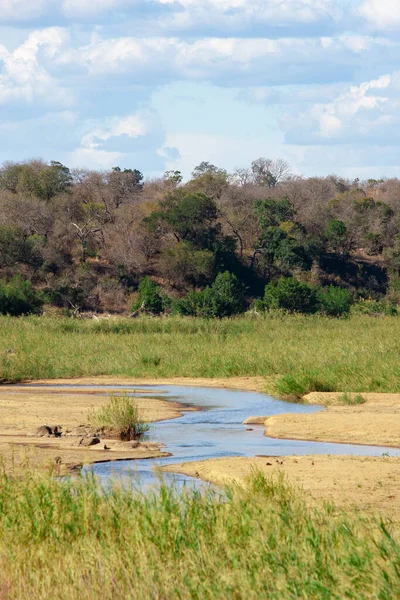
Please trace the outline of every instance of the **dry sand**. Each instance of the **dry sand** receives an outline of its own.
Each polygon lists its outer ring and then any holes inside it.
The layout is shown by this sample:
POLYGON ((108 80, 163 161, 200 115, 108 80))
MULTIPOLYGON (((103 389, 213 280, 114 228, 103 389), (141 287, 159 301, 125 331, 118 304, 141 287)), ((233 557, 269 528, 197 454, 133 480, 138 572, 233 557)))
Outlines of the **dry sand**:
POLYGON ((312 404, 322 404, 326 405, 326 410, 309 415, 299 414, 284 414, 271 417, 265 420, 266 430, 266 435, 273 438, 318 441, 396 447, 400 447, 400 394, 387 394, 367 393, 362 395, 367 401, 364 405, 348 406, 337 405, 342 395, 331 393, 312 393, 305 397, 305 402, 312 404))
POLYGON ((275 476, 282 473, 290 484, 303 488, 308 493, 311 504, 317 504, 322 501, 330 501, 339 506, 356 506, 364 511, 374 511, 383 512, 397 518, 400 518, 400 458, 341 456, 316 456, 290 457, 225 458, 163 467, 165 471, 180 473, 206 480, 221 485, 236 483, 244 485, 255 469, 268 476, 275 476))
MULTIPOLYGON (((39 389, 31 387, 18 388, 14 386, 0 386, 0 457, 6 469, 21 466, 33 468, 47 468, 56 465, 61 473, 80 465, 113 460, 153 458, 168 456, 159 445, 144 443, 135 448, 125 446, 121 448, 117 440, 101 439, 101 444, 88 448, 75 447, 79 440, 72 437, 46 438, 31 436, 41 425, 62 426, 63 430, 75 428, 87 422, 87 414, 92 409, 105 405, 109 397, 100 395, 98 390, 72 391, 65 392, 59 389, 39 389)), ((186 411, 180 404, 152 398, 136 398, 142 421, 152 422, 176 418, 182 415, 182 409, 186 411)))
POLYGON ((184 386, 207 387, 222 388, 248 391, 265 392, 267 385, 267 380, 263 377, 243 377, 221 378, 192 378, 180 377, 153 379, 130 378, 101 376, 99 377, 90 377, 71 379, 64 379, 44 380, 34 381, 38 383, 52 385, 62 384, 91 385, 128 385, 133 386, 150 385, 167 385, 184 386))

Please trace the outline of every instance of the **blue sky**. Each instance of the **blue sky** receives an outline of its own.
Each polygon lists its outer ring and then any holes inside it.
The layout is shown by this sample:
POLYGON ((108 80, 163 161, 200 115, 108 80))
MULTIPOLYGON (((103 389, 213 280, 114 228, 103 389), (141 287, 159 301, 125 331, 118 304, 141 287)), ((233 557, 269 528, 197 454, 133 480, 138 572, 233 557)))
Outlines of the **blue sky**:
POLYGON ((336 173, 351 177, 400 176, 398 134, 400 119, 400 13, 397 0, 28 0, 0 0, 0 161, 41 157, 46 160, 59 160, 72 167, 109 168, 116 165, 140 169, 150 178, 170 169, 181 169, 186 178, 197 164, 205 159, 229 170, 247 166, 257 157, 286 158, 295 172, 313 175, 336 173))

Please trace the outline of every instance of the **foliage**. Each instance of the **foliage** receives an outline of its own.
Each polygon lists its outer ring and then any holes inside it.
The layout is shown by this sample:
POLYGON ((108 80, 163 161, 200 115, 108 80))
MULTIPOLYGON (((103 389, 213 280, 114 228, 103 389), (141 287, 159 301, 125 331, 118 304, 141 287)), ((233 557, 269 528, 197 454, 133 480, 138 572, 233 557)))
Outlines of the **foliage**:
POLYGON ((30 283, 22 278, 21 276, 17 275, 8 282, 0 282, 0 314, 5 315, 9 315, 15 317, 31 314, 40 314, 42 310, 43 301, 40 295, 32 287, 30 283))
POLYGON ((139 296, 138 301, 133 305, 133 310, 136 310, 142 307, 147 311, 156 314, 160 314, 164 309, 164 303, 160 288, 150 277, 145 277, 140 283, 138 288, 139 296))
POLYGON ((193 286, 203 286, 211 280, 214 272, 216 256, 211 250, 197 250, 191 243, 186 241, 182 241, 166 252, 164 272, 177 287, 188 285, 193 286))
POLYGON ((351 294, 346 289, 332 285, 327 288, 321 290, 318 295, 319 302, 321 311, 328 316, 337 317, 345 316, 349 313, 353 300, 351 294))
POLYGON ((227 271, 218 274, 212 286, 206 288, 200 292, 191 291, 186 297, 175 303, 175 312, 185 315, 192 316, 197 316, 209 318, 220 318, 227 317, 244 312, 246 305, 244 294, 244 288, 235 275, 227 271))
POLYGON ((281 278, 277 283, 271 282, 266 286, 263 302, 266 309, 283 309, 290 312, 311 313, 315 313, 318 308, 318 304, 317 293, 315 288, 305 283, 300 282, 294 278, 281 278))
POLYGON ((328 247, 333 251, 342 254, 347 254, 350 250, 352 245, 348 231, 347 227, 343 221, 336 219, 331 219, 328 223, 325 233, 325 235, 328 247))
POLYGON ((106 406, 100 409, 90 411, 88 417, 89 422, 93 427, 110 428, 119 434, 122 440, 128 441, 137 439, 149 430, 149 425, 140 420, 139 411, 136 402, 127 394, 119 396, 111 395, 106 406))
POLYGON ((398 566, 400 552, 398 524, 374 515, 364 515, 351 508, 341 509, 330 504, 320 505, 317 510, 309 508, 302 492, 290 487, 285 480, 266 477, 255 471, 246 488, 199 492, 187 489, 180 492, 162 483, 157 491, 140 493, 133 484, 113 482, 104 487, 90 475, 77 479, 56 480, 48 476, 33 476, 26 473, 21 477, 0 475, 0 549, 2 557, 2 579, 8 600, 50 599, 64 597, 70 600, 106 598, 121 600, 134 596, 145 599, 164 598, 232 600, 236 598, 269 598, 273 599, 302 597, 311 600, 326 598, 393 599, 399 597, 400 581, 398 566))
POLYGON ((245 285, 250 300, 259 297, 267 283, 286 276, 314 282, 316 286, 346 288, 356 297, 370 297, 400 302, 400 293, 393 290, 390 281, 400 273, 400 185, 397 180, 371 181, 348 181, 335 176, 306 178, 291 176, 289 166, 281 159, 260 158, 232 173, 205 161, 196 166, 189 181, 184 182, 180 171, 169 171, 160 179, 146 179, 138 168, 115 168, 103 171, 73 169, 55 161, 30 160, 18 163, 4 163, 0 168, 0 279, 20 274, 39 290, 47 289, 46 299, 57 306, 73 304, 81 310, 128 312, 136 283, 149 276, 159 283, 163 294, 180 297, 191 287, 204 292, 203 303, 207 308, 209 292, 205 290, 218 272, 230 271, 245 285), (119 280, 117 294, 104 293, 103 280, 119 280), (65 287, 81 291, 83 296, 76 304, 73 293, 58 293, 65 287), (86 264, 84 278, 81 264, 86 264))

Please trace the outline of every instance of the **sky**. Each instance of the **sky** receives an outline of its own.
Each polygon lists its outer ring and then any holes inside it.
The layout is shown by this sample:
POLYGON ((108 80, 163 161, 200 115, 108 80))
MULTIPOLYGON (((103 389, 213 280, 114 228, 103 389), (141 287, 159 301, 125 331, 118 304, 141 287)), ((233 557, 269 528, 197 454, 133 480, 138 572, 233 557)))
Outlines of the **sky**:
POLYGON ((352 178, 400 176, 399 138, 400 112, 400 12, 397 0, 0 0, 0 162, 37 158, 60 161, 72 168, 108 169, 115 166, 140 169, 148 179, 171 169, 181 170, 186 179, 200 161, 208 161, 229 171, 246 166, 259 157, 287 159, 294 172, 308 176, 336 174, 352 178))

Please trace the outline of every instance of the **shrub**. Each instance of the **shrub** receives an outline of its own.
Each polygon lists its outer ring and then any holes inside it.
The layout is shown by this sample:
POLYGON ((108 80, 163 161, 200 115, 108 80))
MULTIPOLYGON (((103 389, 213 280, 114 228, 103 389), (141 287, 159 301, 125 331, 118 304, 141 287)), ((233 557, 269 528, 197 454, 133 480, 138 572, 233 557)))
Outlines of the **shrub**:
POLYGON ((352 314, 375 315, 379 315, 396 316, 398 313, 398 308, 396 303, 385 300, 361 299, 354 303, 352 310, 352 314))
POLYGON ((143 306, 146 310, 155 314, 160 314, 164 309, 164 301, 159 286, 149 277, 145 277, 141 282, 138 289, 139 293, 138 301, 133 305, 133 310, 137 310, 143 306))
POLYGON ((174 311, 184 315, 195 316, 199 316, 209 318, 220 318, 227 317, 244 312, 246 308, 246 304, 244 294, 244 287, 235 275, 227 272, 218 274, 212 286, 207 286, 203 291, 199 292, 192 291, 184 298, 176 302, 174 307, 174 311))
POLYGON ((42 310, 43 301, 39 294, 34 290, 29 282, 25 280, 19 275, 17 275, 7 283, 0 283, 0 314, 14 316, 20 316, 30 314, 40 314, 42 310))
POLYGON ((320 308, 322 312, 329 316, 337 317, 346 316, 349 312, 353 301, 351 294, 346 289, 332 285, 327 288, 320 291, 318 295, 318 299, 320 304, 320 308))
POLYGON ((111 395, 108 404, 104 407, 98 410, 94 410, 90 411, 88 417, 90 424, 96 427, 103 427, 113 429, 120 435, 121 439, 129 441, 134 440, 141 436, 149 430, 149 425, 141 421, 139 417, 139 411, 136 404, 133 399, 126 394, 119 396, 111 395))
POLYGON ((317 294, 315 288, 299 281, 292 277, 288 278, 281 278, 277 284, 271 282, 266 286, 263 303, 266 309, 283 309, 290 312, 315 313, 318 307, 317 294))

